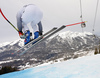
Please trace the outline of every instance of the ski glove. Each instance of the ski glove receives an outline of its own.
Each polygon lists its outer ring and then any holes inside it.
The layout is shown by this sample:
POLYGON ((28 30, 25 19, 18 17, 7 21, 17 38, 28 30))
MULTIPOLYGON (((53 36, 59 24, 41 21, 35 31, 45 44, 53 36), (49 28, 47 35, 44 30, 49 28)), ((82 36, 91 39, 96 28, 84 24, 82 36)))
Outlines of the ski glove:
POLYGON ((19 30, 19 35, 21 39, 25 39, 26 37, 21 30, 20 32, 19 30))

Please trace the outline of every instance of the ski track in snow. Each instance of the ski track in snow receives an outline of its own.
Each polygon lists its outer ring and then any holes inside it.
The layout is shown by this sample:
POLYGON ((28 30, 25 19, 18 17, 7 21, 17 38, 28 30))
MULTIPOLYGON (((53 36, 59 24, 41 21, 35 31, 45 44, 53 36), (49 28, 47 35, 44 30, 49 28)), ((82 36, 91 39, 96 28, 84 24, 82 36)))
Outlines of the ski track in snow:
POLYGON ((58 63, 47 65, 38 66, 33 68, 28 69, 17 72, 15 72, 7 74, 1 75, 0 78, 100 78, 100 55, 94 55, 90 56, 86 56, 78 58, 73 60, 73 59, 66 61, 58 63))

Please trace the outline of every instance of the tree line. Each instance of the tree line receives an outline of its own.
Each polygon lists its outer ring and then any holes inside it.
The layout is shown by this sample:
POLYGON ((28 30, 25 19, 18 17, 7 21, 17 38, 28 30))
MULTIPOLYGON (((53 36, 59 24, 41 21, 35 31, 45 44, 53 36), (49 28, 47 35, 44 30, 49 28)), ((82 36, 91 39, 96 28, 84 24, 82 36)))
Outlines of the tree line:
POLYGON ((6 66, 2 67, 1 67, 0 71, 0 75, 12 72, 17 71, 18 71, 16 67, 6 66))

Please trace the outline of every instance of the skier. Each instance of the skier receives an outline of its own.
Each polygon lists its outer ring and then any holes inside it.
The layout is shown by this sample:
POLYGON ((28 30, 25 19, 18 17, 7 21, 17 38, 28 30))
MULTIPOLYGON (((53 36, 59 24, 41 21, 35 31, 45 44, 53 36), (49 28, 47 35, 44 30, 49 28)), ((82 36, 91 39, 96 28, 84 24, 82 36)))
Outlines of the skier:
POLYGON ((32 35, 27 25, 29 23, 31 23, 31 25, 34 31, 34 39, 38 38, 40 34, 41 35, 42 35, 42 31, 43 31, 42 27, 41 20, 43 16, 43 14, 41 10, 35 5, 34 4, 31 4, 23 6, 23 8, 21 8, 19 12, 18 12, 16 16, 17 20, 17 26, 19 30, 19 34, 20 38, 25 39, 24 42, 25 45, 31 41, 31 37, 32 35))

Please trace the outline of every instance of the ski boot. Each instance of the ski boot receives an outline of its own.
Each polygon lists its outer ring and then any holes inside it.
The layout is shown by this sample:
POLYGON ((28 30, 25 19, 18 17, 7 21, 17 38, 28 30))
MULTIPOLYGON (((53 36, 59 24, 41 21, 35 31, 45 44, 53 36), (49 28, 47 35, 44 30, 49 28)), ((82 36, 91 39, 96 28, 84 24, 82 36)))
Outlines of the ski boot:
MULTIPOLYGON (((34 39, 37 39, 39 36, 39 32, 37 30, 34 34, 34 39)), ((33 44, 37 42, 38 41, 34 42, 33 44)))
POLYGON ((39 36, 39 32, 37 30, 34 34, 34 39, 37 39, 39 36))
POLYGON ((24 41, 24 45, 25 45, 30 42, 30 31, 28 31, 30 30, 26 31, 25 35, 26 37, 24 41))

